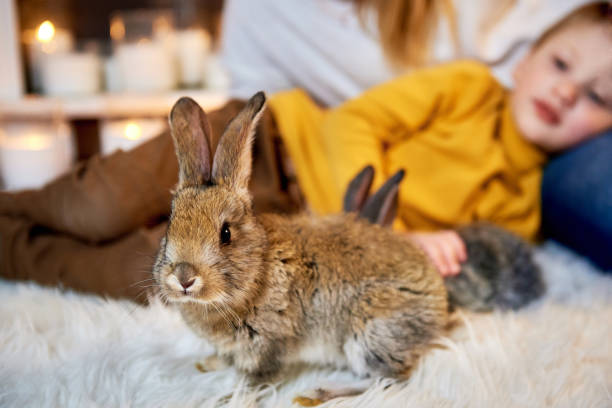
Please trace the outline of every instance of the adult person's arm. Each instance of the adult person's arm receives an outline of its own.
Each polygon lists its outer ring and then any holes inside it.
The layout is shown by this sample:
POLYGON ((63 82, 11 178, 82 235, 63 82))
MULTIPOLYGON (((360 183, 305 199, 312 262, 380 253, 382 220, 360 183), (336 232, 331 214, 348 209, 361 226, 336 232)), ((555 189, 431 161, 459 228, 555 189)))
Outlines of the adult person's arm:
POLYGON ((232 82, 230 92, 233 97, 245 99, 260 90, 271 93, 294 88, 303 88, 318 102, 326 106, 332 106, 356 95, 364 89, 395 76, 386 60, 376 37, 375 30, 364 29, 350 1, 328 0, 228 0, 224 9, 221 48, 223 62, 229 71, 232 82))

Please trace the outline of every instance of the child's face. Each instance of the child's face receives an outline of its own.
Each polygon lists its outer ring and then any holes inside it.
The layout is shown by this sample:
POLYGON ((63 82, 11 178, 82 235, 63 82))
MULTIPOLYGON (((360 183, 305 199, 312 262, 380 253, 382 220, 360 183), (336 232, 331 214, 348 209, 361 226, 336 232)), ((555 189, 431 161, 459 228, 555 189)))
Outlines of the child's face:
POLYGON ((515 88, 512 95, 512 107, 515 119, 520 130, 526 139, 549 151, 558 151, 572 146, 612 126, 612 34, 607 26, 583 23, 571 26, 554 34, 528 55, 519 63, 515 72, 515 88))

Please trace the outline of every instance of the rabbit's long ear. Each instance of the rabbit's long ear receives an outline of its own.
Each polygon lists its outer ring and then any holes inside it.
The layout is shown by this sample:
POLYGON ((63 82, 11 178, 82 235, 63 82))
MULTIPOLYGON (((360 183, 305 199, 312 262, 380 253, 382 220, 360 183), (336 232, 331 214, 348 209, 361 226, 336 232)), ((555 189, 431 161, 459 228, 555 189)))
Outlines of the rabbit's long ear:
POLYGON ((387 226, 391 224, 395 218, 397 213, 399 184, 402 180, 405 174, 404 170, 399 170, 389 179, 385 183, 374 195, 368 198, 360 213, 360 217, 368 219, 372 223, 387 226))
POLYGON ((350 182, 344 196, 343 207, 343 212, 359 212, 362 208, 368 196, 374 176, 374 170, 372 166, 368 165, 361 170, 350 182))
POLYGON ((211 148, 210 143, 212 135, 210 125, 205 113, 193 99, 187 97, 183 97, 176 102, 171 111, 169 119, 171 132, 179 165, 179 181, 178 188, 208 184, 211 179, 211 148))
POLYGON ((222 185, 226 185, 233 189, 247 189, 251 173, 252 159, 252 144, 257 123, 263 111, 266 99, 263 92, 258 92, 248 101, 246 105, 241 111, 229 124, 221 138, 214 157, 212 171, 212 178, 215 184, 222 185))

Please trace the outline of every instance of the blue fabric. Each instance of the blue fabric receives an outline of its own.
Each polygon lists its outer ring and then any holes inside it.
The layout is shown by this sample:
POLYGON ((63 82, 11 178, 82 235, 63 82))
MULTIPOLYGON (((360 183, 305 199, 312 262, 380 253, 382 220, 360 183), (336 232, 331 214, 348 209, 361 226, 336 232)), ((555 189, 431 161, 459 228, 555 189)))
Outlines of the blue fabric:
POLYGON ((612 130, 611 130, 553 159, 545 169, 542 187, 543 223, 542 230, 545 237, 551 238, 573 249, 589 258, 602 269, 612 272, 612 130))

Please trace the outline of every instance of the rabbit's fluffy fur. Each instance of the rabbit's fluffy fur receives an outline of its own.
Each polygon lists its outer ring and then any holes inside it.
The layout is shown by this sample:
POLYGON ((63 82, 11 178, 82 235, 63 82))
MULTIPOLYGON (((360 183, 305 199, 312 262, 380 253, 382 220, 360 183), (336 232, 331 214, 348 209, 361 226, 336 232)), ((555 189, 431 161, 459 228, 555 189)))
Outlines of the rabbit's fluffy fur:
MULTIPOLYGON (((458 306, 475 311, 507 310, 520 308, 541 297, 546 289, 540 268, 533 258, 531 245, 522 238, 507 230, 485 221, 480 221, 458 227, 456 231, 466 246, 467 258, 461 265, 461 270, 458 275, 445 277, 445 284, 451 306, 458 306)), ((351 212, 375 224, 390 225, 396 215, 399 186, 405 173, 401 169, 392 176, 371 196, 369 192, 374 176, 374 168, 366 165, 350 182, 344 197, 343 210, 347 213, 351 212)))
POLYGON ((446 278, 444 283, 449 294, 449 301, 455 306, 460 306, 475 311, 490 311, 496 309, 503 310, 518 309, 541 297, 545 291, 545 286, 540 269, 533 258, 531 246, 521 238, 506 230, 489 223, 480 222, 458 228, 457 232, 465 243, 467 252, 467 261, 462 264, 460 274, 446 278))
POLYGON ((177 102, 169 118, 180 167, 179 182, 174 197, 169 225, 154 267, 153 274, 163 297, 178 306, 187 324, 216 347, 219 358, 208 360, 205 368, 218 367, 220 363, 233 364, 255 382, 272 379, 285 364, 295 362, 319 363, 348 368, 360 376, 405 377, 436 336, 442 334, 448 319, 447 293, 441 277, 420 250, 392 231, 358 218, 356 214, 341 214, 327 217, 266 215, 254 217, 248 187, 251 163, 251 146, 255 124, 265 104, 265 96, 261 93, 254 96, 224 132, 212 160, 210 128, 204 113, 196 103, 186 97, 177 102))

